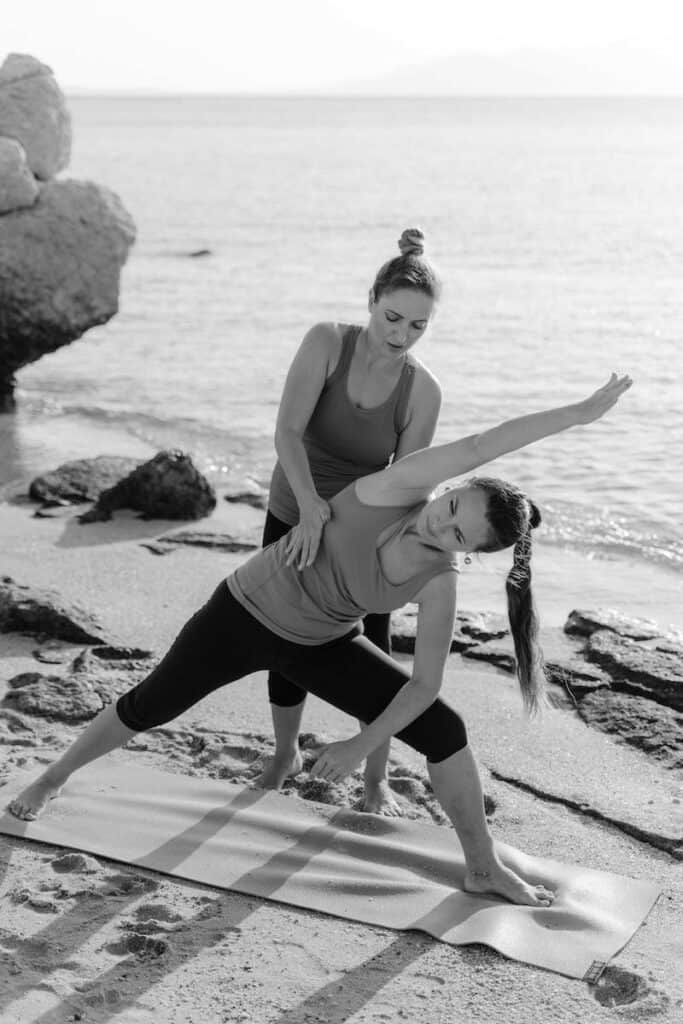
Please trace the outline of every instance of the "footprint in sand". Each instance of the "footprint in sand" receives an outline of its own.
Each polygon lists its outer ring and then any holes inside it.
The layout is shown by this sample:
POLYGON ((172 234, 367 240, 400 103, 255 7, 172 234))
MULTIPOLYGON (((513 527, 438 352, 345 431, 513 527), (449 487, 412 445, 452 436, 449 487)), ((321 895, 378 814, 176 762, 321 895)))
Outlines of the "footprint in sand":
POLYGON ((182 915, 161 904, 147 904, 136 908, 134 915, 137 920, 122 922, 121 928, 135 932, 141 935, 167 934, 172 931, 176 930, 175 926, 184 920, 182 915))
POLYGON ((144 904, 137 908, 135 912, 135 917, 140 921, 148 921, 152 920, 173 923, 184 920, 182 915, 164 905, 165 904, 144 904))
POLYGON ((122 896, 141 895, 157 891, 161 884, 152 879, 137 875, 130 875, 121 873, 111 876, 106 879, 109 895, 118 896, 122 896))
POLYGON ((56 873, 68 873, 93 874, 100 871, 100 865, 94 858, 82 853, 68 853, 56 857, 49 862, 56 873))
POLYGON ((39 913, 58 913, 60 908, 58 903, 53 898, 41 895, 33 892, 29 889, 25 888, 14 892, 11 895, 12 902, 25 905, 31 909, 39 913))
POLYGON ((169 944, 162 939, 155 939, 138 932, 134 932, 113 943, 106 944, 103 949, 116 956, 134 955, 141 959, 156 959, 169 952, 169 944))
POLYGON ((639 1002, 637 1013, 638 1019, 654 1016, 665 1011, 670 1004, 670 997, 659 989, 650 986, 642 976, 622 968, 611 965, 604 970, 595 984, 589 984, 589 989, 595 998, 602 1006, 610 1009, 639 1002))

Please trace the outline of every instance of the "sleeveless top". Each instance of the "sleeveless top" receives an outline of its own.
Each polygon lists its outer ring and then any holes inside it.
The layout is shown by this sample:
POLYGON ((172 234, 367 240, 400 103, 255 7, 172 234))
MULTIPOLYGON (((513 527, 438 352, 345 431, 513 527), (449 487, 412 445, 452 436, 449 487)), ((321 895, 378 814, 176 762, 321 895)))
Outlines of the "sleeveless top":
MULTIPOLYGON (((348 396, 348 375, 361 327, 352 325, 347 328, 343 336, 339 361, 334 371, 326 381, 303 435, 303 442, 308 456, 313 481, 319 496, 328 501, 348 484, 361 477, 385 468, 395 451, 400 433, 405 425, 407 407, 416 366, 413 356, 407 354, 399 380, 389 397, 378 406, 367 409, 357 408, 348 396)), ((270 484, 269 509, 277 518, 290 525, 297 524, 299 517, 298 504, 279 460, 275 465, 270 484)))
POLYGON ((432 564, 402 583, 393 585, 385 576, 380 565, 377 539, 389 524, 396 526, 384 543, 394 539, 407 525, 411 514, 417 506, 372 506, 364 504, 357 498, 355 484, 350 484, 331 500, 332 518, 325 528, 315 562, 301 571, 285 564, 288 534, 256 554, 236 570, 226 581, 231 594, 260 622, 277 635, 296 644, 314 646, 346 636, 366 613, 387 612, 402 606, 413 598, 431 578, 447 571, 458 571, 454 555, 446 552, 432 564))

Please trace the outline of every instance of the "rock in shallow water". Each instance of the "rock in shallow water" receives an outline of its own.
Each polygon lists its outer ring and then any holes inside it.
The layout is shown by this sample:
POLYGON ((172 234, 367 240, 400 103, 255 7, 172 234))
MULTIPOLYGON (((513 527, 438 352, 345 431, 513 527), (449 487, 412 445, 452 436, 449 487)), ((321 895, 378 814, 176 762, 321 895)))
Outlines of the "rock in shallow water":
POLYGON ((0 217, 0 407, 9 410, 12 406, 14 374, 20 368, 78 338, 91 327, 108 321, 118 310, 120 272, 135 237, 135 226, 116 195, 108 189, 89 182, 57 180, 44 185, 36 202, 29 208, 8 213, 0 217))

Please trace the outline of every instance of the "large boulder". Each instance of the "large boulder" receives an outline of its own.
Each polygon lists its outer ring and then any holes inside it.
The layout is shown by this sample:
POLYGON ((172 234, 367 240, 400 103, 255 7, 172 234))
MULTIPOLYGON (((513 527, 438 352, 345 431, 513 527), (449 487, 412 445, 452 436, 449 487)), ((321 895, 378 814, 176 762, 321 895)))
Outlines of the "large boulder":
POLYGON ((16 139, 24 147, 32 174, 42 180, 49 180, 68 165, 71 151, 71 123, 64 96, 56 81, 50 68, 28 55, 10 54, 0 68, 0 135, 16 139))
POLYGON ((122 481, 101 494, 95 506, 79 518, 82 523, 109 520, 114 510, 125 508, 135 509, 141 512, 145 518, 180 519, 194 520, 207 516, 216 506, 216 495, 214 489, 196 468, 190 457, 179 451, 160 451, 155 457, 139 466, 122 481))
POLYGON ((0 214, 4 214, 10 211, 33 205, 39 194, 39 188, 28 166, 24 149, 16 140, 5 137, 0 137, 0 214))
POLYGON ((110 488, 128 475, 140 464, 141 460, 129 457, 104 455, 93 458, 76 460, 62 464, 55 470, 36 477, 31 483, 29 489, 29 498, 46 503, 77 504, 96 500, 103 491, 110 488))
POLYGON ((13 374, 21 367, 74 340, 94 325, 106 323, 118 310, 120 272, 135 237, 135 226, 117 196, 110 190, 92 183, 69 180, 52 182, 42 187, 38 200, 32 207, 0 216, 0 410, 12 408, 13 374))

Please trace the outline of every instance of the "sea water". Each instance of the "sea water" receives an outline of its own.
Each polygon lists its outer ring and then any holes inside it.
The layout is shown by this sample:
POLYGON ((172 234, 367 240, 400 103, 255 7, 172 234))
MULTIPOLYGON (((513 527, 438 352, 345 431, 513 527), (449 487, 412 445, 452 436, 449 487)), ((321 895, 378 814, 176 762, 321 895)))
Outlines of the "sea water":
MULTIPOLYGON (((364 323, 367 294, 379 264, 394 255, 402 228, 419 224, 446 286, 437 317, 416 352, 442 382, 444 401, 436 441, 448 440, 522 413, 581 399, 615 371, 631 373, 635 386, 603 421, 549 439, 495 463, 491 470, 519 484, 539 503, 545 518, 539 542, 606 562, 618 605, 621 579, 637 565, 683 581, 683 417, 681 413, 683 357, 683 99, 351 99, 183 97, 138 98, 72 97, 74 150, 66 176, 93 180, 116 191, 137 223, 138 237, 122 276, 119 314, 106 325, 18 373, 18 412, 0 418, 0 484, 13 484, 70 458, 106 453, 144 455, 165 446, 186 449, 215 483, 252 479, 266 485, 273 464, 273 425, 286 370, 306 329, 321 319, 364 323)), ((669 618, 683 624, 683 600, 669 618)))

